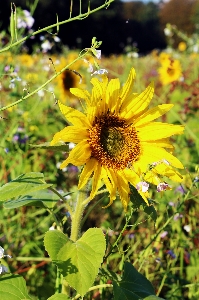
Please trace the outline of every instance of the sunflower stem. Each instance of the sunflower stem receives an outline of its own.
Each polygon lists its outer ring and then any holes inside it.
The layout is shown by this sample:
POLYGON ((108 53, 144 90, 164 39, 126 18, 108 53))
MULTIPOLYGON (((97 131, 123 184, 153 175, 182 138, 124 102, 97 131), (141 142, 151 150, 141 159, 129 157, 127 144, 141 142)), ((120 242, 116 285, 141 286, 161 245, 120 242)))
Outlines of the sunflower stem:
POLYGON ((84 201, 86 197, 86 191, 82 191, 82 189, 79 193, 78 197, 74 214, 73 213, 72 217, 71 234, 70 239, 75 242, 77 241, 79 235, 80 229, 81 221, 83 213, 83 212, 86 206, 84 203, 84 201))

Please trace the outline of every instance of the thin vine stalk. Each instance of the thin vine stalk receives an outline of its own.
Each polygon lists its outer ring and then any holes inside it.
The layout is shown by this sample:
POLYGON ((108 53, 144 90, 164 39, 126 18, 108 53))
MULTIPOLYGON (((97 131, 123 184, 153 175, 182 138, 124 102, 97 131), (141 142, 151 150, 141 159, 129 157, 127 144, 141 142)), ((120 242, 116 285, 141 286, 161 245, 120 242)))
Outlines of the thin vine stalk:
POLYGON ((116 0, 108 0, 102 5, 92 10, 91 11, 89 6, 88 10, 89 11, 83 14, 80 14, 77 16, 63 21, 57 22, 53 24, 38 30, 17 41, 0 50, 0 53, 7 51, 16 46, 26 41, 31 37, 36 35, 40 33, 61 25, 77 20, 81 20, 98 11, 104 8, 109 6, 111 3, 115 1, 116 0))

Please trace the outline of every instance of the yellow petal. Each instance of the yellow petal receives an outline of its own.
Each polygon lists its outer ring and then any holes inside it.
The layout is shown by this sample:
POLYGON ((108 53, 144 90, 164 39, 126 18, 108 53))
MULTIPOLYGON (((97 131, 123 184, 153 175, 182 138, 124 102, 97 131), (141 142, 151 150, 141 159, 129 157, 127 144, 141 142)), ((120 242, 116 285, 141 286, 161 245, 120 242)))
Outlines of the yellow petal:
POLYGON ((89 159, 91 155, 91 151, 90 146, 86 140, 83 140, 75 146, 69 154, 68 158, 62 163, 60 167, 61 169, 65 167, 70 163, 76 166, 79 166, 85 163, 89 159))
POLYGON ((78 143, 82 141, 83 139, 87 139, 89 137, 87 128, 81 128, 73 126, 70 126, 66 127, 62 130, 54 135, 52 142, 51 140, 51 145, 54 145, 61 142, 69 142, 78 143))
POLYGON ((121 116, 127 119, 130 119, 138 117, 148 106, 153 96, 154 90, 153 83, 151 83, 143 92, 137 95, 130 95, 122 105, 120 110, 121 114, 121 116))
POLYGON ((141 126, 142 125, 150 122, 165 114, 167 112, 175 105, 171 104, 163 104, 161 105, 157 105, 159 106, 149 109, 149 110, 134 121, 133 124, 137 126, 141 126))
POLYGON ((118 171, 117 173, 117 177, 118 185, 117 187, 119 195, 120 195, 120 199, 124 208, 125 212, 126 211, 129 201, 130 190, 128 182, 125 177, 124 173, 122 171, 118 171))
POLYGON ((69 122, 76 126, 85 127, 90 127, 90 124, 86 116, 87 115, 85 115, 79 111, 70 107, 66 106, 59 101, 59 103, 58 101, 59 107, 61 112, 69 122))
POLYGON ((155 169, 157 172, 159 174, 167 177, 174 181, 178 182, 182 182, 183 178, 183 177, 178 171, 174 170, 171 166, 164 164, 160 164, 156 166, 155 169))
POLYGON ((121 104, 125 106, 126 106, 126 99, 132 94, 133 84, 134 86, 134 82, 136 75, 135 70, 133 67, 130 71, 128 78, 121 91, 120 97, 121 101, 121 104))
POLYGON ((97 105, 93 106, 88 106, 86 112, 88 120, 90 124, 93 124, 94 120, 95 122, 96 115, 97 117, 100 113, 98 109, 97 105))
POLYGON ((145 172, 148 164, 150 164, 154 162, 158 162, 163 160, 167 160, 170 164, 177 168, 183 169, 184 168, 181 162, 174 156, 161 147, 157 147, 149 143, 142 143, 142 154, 137 162, 135 162, 135 166, 137 163, 142 168, 142 172, 145 172))
POLYGON ((120 83, 119 79, 112 79, 109 83, 107 87, 106 94, 106 102, 107 106, 110 110, 111 112, 115 112, 116 110, 116 106, 118 105, 120 89, 120 83))
POLYGON ((123 171, 125 175, 125 177, 133 186, 137 186, 135 185, 140 182, 140 177, 131 169, 126 169, 123 171))
MULTIPOLYGON (((110 200, 110 201, 107 207, 111 205, 116 198, 116 186, 114 181, 113 180, 112 176, 111 176, 109 171, 106 169, 108 168, 102 167, 102 177, 107 189, 108 189, 110 196, 109 194, 110 200)), ((104 206, 103 208, 105 208, 104 206)))
POLYGON ((70 92, 77 97, 81 99, 84 99, 85 100, 87 105, 91 104, 90 103, 90 100, 91 96, 89 92, 87 90, 83 90, 78 88, 70 88, 70 92))
POLYGON ((164 148, 168 148, 171 150, 169 151, 174 150, 174 147, 171 143, 169 139, 165 138, 166 139, 162 139, 153 141, 149 141, 147 142, 155 146, 164 148))
POLYGON ((176 125, 158 122, 152 122, 142 127, 136 126, 136 128, 138 131, 139 140, 144 141, 158 140, 160 139, 169 137, 176 134, 182 134, 184 130, 184 126, 180 125, 176 125))
POLYGON ((126 119, 130 119, 134 117, 135 118, 139 116, 139 114, 142 114, 146 108, 147 108, 151 101, 154 93, 154 85, 152 82, 145 90, 130 102, 129 100, 129 103, 125 109, 124 111, 125 115, 124 113, 126 119))
POLYGON ((93 84, 92 95, 92 101, 91 105, 94 105, 98 103, 98 100, 103 98, 104 92, 104 86, 103 82, 100 81, 96 78, 92 78, 91 83, 93 84))
POLYGON ((99 162, 95 167, 94 174, 92 181, 92 188, 90 196, 90 199, 93 199, 95 197, 96 193, 98 190, 101 184, 101 176, 102 168, 99 162))
POLYGON ((79 179, 78 189, 82 189, 88 181, 93 172, 96 167, 98 162, 97 161, 95 158, 90 158, 92 159, 89 159, 84 167, 79 179))

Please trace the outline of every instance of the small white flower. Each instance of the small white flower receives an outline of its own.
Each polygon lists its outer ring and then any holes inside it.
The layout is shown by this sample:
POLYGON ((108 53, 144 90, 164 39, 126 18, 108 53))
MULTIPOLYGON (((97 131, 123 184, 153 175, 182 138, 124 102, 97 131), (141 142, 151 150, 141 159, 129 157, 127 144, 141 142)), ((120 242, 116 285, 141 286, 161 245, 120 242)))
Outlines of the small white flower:
POLYGON ((51 50, 52 46, 52 44, 47 40, 45 41, 41 44, 41 47, 44 53, 45 53, 49 50, 51 50))
POLYGON ((61 40, 58 36, 54 36, 54 41, 56 42, 60 42, 61 40))
POLYGON ((75 144, 71 142, 69 144, 69 148, 70 150, 74 148, 75 146, 75 144))
POLYGON ((10 90, 11 89, 14 89, 15 87, 15 83, 11 82, 9 85, 10 90))
POLYGON ((17 28, 26 28, 30 29, 33 25, 35 21, 33 17, 31 15, 29 11, 25 10, 23 10, 23 15, 21 15, 21 16, 17 18, 17 28))
POLYGON ((44 65, 43 68, 44 71, 49 72, 50 68, 50 66, 48 65, 44 65))
MULTIPOLYGON (((61 163, 59 161, 56 165, 57 169, 60 169, 61 163)), ((67 170, 67 167, 66 167, 61 170, 64 172, 68 171, 67 170)))
POLYGON ((94 55, 98 58, 96 59, 101 59, 101 50, 96 50, 96 54, 94 55))
POLYGON ((55 230, 55 228, 56 227, 52 226, 48 229, 51 230, 55 230))
POLYGON ((93 72, 93 66, 88 60, 84 59, 83 60, 84 62, 89 65, 88 70, 89 73, 93 72))
POLYGON ((12 258, 11 257, 10 255, 6 255, 4 254, 4 250, 0 245, 0 259, 6 257, 12 258))
POLYGON ((167 236, 168 232, 169 231, 165 231, 159 235, 161 236, 159 237, 163 238, 167 236))
POLYGON ((167 36, 171 37, 173 35, 172 31, 168 28, 165 28, 164 30, 164 34, 167 36))
POLYGON ((21 81, 22 79, 18 76, 14 78, 12 78, 10 82, 12 83, 17 80, 17 81, 21 81))
POLYGON ((191 230, 191 226, 190 225, 186 225, 183 227, 185 231, 189 233, 191 230))
POLYGON ((157 187, 157 192, 161 192, 167 190, 171 190, 171 187, 165 182, 161 182, 163 183, 159 183, 157 187))
POLYGON ((139 192, 140 189, 142 193, 143 191, 144 193, 148 191, 149 185, 147 182, 138 182, 140 183, 136 184, 136 188, 139 192))
POLYGON ((199 47, 196 43, 196 45, 194 45, 192 49, 193 49, 193 52, 198 53, 199 51, 199 47))
POLYGON ((35 20, 34 19, 31 15, 29 11, 25 10, 23 10, 25 16, 25 20, 27 24, 27 27, 30 28, 33 26, 35 20))
POLYGON ((8 272, 8 268, 5 266, 1 264, 0 265, 0 275, 8 272))
POLYGON ((4 250, 0 245, 0 259, 4 257, 4 250))
POLYGON ((102 75, 106 73, 107 73, 109 72, 105 69, 100 69, 91 74, 92 77, 94 74, 102 75))
POLYGON ((44 95, 45 94, 43 89, 42 89, 37 92, 37 93, 39 97, 43 97, 44 95))
POLYGON ((67 195, 64 197, 66 200, 70 200, 71 199, 71 195, 67 195))
POLYGON ((139 56, 140 55, 136 52, 128 52, 127 55, 127 57, 132 58, 138 58, 139 56))

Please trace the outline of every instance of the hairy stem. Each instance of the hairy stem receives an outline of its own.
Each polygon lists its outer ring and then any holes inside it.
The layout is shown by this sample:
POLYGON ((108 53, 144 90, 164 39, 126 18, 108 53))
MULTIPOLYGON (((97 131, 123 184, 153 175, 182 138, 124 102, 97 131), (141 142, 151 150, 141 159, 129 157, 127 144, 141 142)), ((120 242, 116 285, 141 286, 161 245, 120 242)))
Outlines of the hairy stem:
POLYGON ((86 197, 86 191, 80 191, 79 194, 74 214, 72 215, 72 219, 71 234, 70 239, 75 242, 77 241, 79 235, 81 222, 82 217, 84 209, 85 209, 86 205, 83 203, 86 197))

